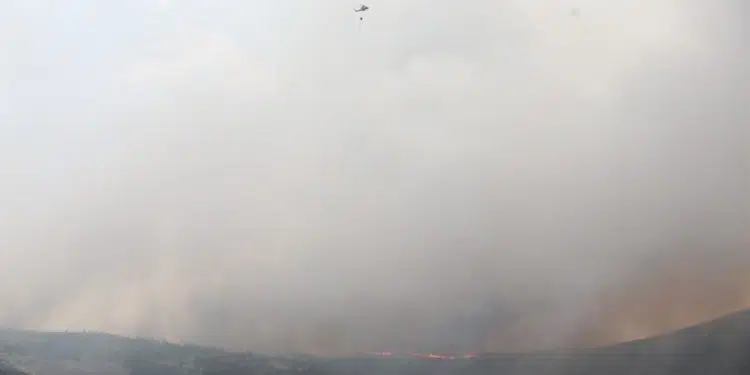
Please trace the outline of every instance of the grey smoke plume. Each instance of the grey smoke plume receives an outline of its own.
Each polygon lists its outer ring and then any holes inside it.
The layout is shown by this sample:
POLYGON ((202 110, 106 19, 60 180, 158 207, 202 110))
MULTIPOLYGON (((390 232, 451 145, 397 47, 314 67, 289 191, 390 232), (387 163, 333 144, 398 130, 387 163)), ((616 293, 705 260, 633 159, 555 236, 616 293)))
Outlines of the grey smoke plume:
POLYGON ((748 76, 746 4, 738 1, 655 1, 554 3, 540 0, 479 2, 389 1, 374 3, 361 26, 348 5, 332 1, 261 4, 257 1, 96 3, 76 5, 48 2, 8 2, 1 6, 0 42, 6 57, 0 63, 0 218, 1 222, 0 323, 11 326, 44 329, 84 328, 200 342, 241 349, 333 352, 367 350, 518 350, 563 345, 583 345, 634 338, 750 306, 748 232, 750 198, 748 76))

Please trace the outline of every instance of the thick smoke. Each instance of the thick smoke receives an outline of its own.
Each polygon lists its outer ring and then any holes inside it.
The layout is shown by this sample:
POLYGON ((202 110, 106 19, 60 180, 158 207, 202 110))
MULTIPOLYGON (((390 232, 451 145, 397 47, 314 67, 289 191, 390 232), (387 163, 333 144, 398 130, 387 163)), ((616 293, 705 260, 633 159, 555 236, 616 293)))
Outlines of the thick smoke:
POLYGON ((64 9, 14 7, 0 12, 27 21, 2 28, 3 46, 16 51, 2 64, 3 100, 0 140, 2 219, 0 290, 3 325, 41 329, 94 329, 264 351, 347 352, 377 350, 521 350, 568 345, 590 345, 642 337, 749 306, 750 111, 743 102, 748 96, 747 5, 728 1, 585 1, 569 6, 538 0, 465 3, 436 0, 374 3, 361 28, 345 3, 329 1, 268 9, 252 2, 188 3, 114 10, 153 35, 127 34, 128 25, 69 19, 64 9), (101 28, 107 44, 89 34, 43 28, 46 23, 71 31, 75 22, 101 28), (264 29, 241 17, 262 17, 275 24, 264 29), (91 50, 55 50, 64 40, 91 50))

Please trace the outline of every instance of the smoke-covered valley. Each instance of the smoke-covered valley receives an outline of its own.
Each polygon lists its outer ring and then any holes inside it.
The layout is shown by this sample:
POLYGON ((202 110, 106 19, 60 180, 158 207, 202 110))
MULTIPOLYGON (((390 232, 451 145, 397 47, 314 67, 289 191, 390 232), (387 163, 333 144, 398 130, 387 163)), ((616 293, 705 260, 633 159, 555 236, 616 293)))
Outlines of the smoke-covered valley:
POLYGON ((378 0, 360 24, 347 2, 143 1, 120 3, 7 2, 0 6, 0 46, 7 51, 0 62, 0 295, 0 326, 36 329, 87 329, 260 351, 338 352, 387 350, 503 351, 600 344, 642 337, 750 307, 750 167, 749 61, 746 47, 748 6, 742 1, 580 1, 571 5, 540 0, 463 2, 378 0))

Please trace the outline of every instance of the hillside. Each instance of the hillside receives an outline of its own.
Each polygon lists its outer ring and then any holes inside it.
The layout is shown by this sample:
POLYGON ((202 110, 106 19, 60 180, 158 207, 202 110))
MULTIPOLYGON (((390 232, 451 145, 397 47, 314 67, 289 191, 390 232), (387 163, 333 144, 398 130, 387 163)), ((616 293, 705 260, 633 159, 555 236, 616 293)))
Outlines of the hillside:
POLYGON ((670 374, 750 374, 750 310, 745 310, 714 320, 656 337, 633 341, 594 350, 591 355, 624 359, 629 358, 645 363, 658 363, 670 374))
POLYGON ((29 375, 22 371, 3 361, 0 361, 0 375, 29 375))
MULTIPOLYGON (((238 375, 242 374, 353 375, 450 375, 454 374, 469 375, 600 375, 683 375, 714 374, 731 375, 750 374, 750 311, 744 311, 715 320, 660 336, 591 350, 568 352, 528 354, 483 355, 472 359, 438 360, 406 358, 327 358, 298 356, 274 357, 244 353, 232 353, 213 348, 165 343, 151 340, 125 338, 101 333, 46 333, 12 330, 0 331, 0 358, 13 366, 38 375, 81 375, 85 374, 112 375, 174 375, 211 374, 238 375)), ((22 375, 12 369, 4 370, 0 362, 0 375, 22 375)))

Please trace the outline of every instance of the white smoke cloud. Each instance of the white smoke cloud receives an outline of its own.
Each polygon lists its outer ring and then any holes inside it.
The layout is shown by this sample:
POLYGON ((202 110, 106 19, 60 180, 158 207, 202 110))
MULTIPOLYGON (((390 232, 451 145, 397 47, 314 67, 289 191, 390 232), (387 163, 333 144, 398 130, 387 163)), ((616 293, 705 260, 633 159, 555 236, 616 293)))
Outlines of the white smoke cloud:
MULTIPOLYGON (((256 2, 176 2, 165 8, 153 2, 78 8, 23 9, 9 2, 6 14, 35 22, 22 32, 2 29, 3 47, 16 48, 0 73, 9 106, 2 111, 2 166, 2 296, 10 307, 0 318, 7 325, 52 329, 75 327, 185 339, 254 350, 499 349, 531 348, 597 339, 627 338, 597 312, 639 298, 630 286, 638 279, 661 272, 663 259, 708 253, 746 265, 748 202, 747 110, 741 105, 747 70, 732 2, 651 2, 562 4, 539 0, 476 3, 383 1, 372 5, 361 27, 349 8, 337 2, 267 5, 256 2), (81 46, 67 55, 52 46, 63 42, 81 46)), ((697 256, 696 279, 730 268, 697 256)), ((690 317, 642 324, 648 332, 687 322, 690 317)), ((708 300, 711 290, 687 297, 686 310, 708 300)), ((669 315, 666 306, 638 316, 644 320, 669 315)), ((722 302, 727 310, 741 307, 746 298, 722 302)), ((718 291, 737 287, 735 281, 715 284, 718 291)))

